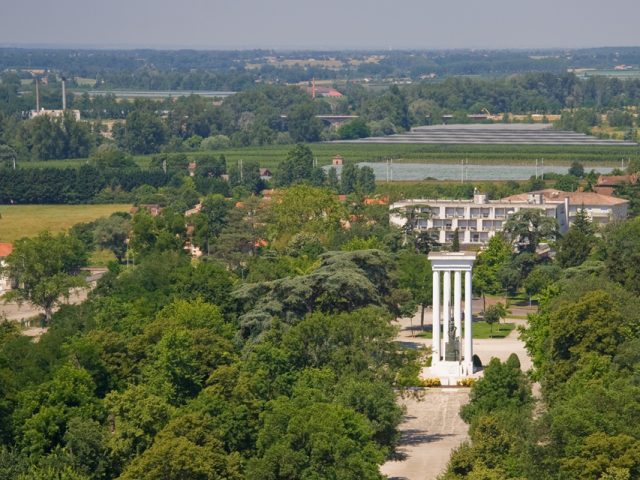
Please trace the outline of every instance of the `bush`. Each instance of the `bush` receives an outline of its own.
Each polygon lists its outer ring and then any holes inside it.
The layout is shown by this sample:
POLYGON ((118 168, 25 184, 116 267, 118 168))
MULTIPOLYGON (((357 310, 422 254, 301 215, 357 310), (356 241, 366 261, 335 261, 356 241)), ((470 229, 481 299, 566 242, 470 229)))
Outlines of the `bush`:
POLYGON ((230 138, 225 135, 217 135, 208 137, 201 141, 200 145, 200 149, 205 150, 216 150, 228 148, 231 144, 230 138))
POLYGON ((521 364, 519 358, 516 353, 512 353, 508 358, 506 362, 507 365, 513 368, 519 369, 521 368, 521 364))
POLYGON ((478 355, 474 354, 472 358, 472 362, 474 369, 482 369, 483 366, 481 361, 478 355))
POLYGON ((423 386, 426 387, 437 387, 441 386, 441 383, 439 378, 427 378, 422 381, 423 386))
POLYGON ((457 383, 458 386, 469 387, 473 386, 476 382, 478 380, 475 378, 463 378, 465 379, 458 380, 457 383))

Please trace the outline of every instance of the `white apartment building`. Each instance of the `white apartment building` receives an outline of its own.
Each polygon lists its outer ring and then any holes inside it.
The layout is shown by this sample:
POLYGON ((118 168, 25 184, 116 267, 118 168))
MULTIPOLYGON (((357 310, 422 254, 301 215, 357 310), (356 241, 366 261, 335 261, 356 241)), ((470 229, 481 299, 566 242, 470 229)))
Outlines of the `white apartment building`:
POLYGON ((467 244, 484 244, 497 232, 502 231, 504 224, 509 216, 522 209, 540 209, 548 216, 557 220, 560 233, 565 233, 573 221, 578 210, 584 208, 588 216, 595 224, 602 225, 616 219, 624 219, 627 215, 628 200, 587 192, 566 192, 550 189, 510 196, 500 200, 489 200, 485 194, 476 193, 472 200, 417 199, 399 201, 390 206, 390 223, 397 226, 405 225, 407 219, 398 212, 409 207, 417 207, 420 211, 429 213, 428 218, 417 220, 417 230, 430 232, 434 239, 440 243, 451 243, 456 230, 458 230, 460 243, 467 244))

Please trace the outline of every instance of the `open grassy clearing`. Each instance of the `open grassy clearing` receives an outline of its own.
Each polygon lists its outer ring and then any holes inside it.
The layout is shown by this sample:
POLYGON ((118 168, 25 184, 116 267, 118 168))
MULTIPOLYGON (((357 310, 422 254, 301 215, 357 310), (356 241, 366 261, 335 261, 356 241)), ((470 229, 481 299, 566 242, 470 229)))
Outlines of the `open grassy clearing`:
POLYGON ((106 267, 109 263, 113 261, 118 261, 112 251, 104 249, 97 249, 90 253, 89 261, 89 265, 93 266, 97 266, 106 267))
MULTIPOLYGON (((497 164, 530 165, 537 159, 545 159, 545 165, 556 165, 567 166, 574 161, 583 162, 588 170, 590 163, 606 166, 619 166, 621 159, 640 159, 640 151, 634 147, 602 146, 475 145, 363 144, 347 144, 319 143, 310 145, 319 166, 330 164, 332 157, 338 154, 342 155, 346 162, 381 161, 391 158, 396 162, 439 163, 458 163, 462 160, 467 160, 473 164, 497 164)), ((256 160, 263 167, 274 168, 284 159, 293 146, 288 144, 271 146, 235 148, 209 152, 185 152, 188 157, 195 158, 205 155, 225 155, 229 164, 233 164, 240 160, 256 160)), ((40 162, 20 162, 20 167, 77 167, 86 163, 88 159, 74 159, 40 162)), ((148 168, 152 155, 134 157, 136 161, 142 168, 148 168)))
MULTIPOLYGON (((473 338, 476 339, 499 338, 506 338, 515 328, 515 323, 506 323, 494 324, 492 329, 488 323, 482 321, 473 322, 473 338)), ((432 331, 425 331, 417 334, 418 337, 427 338, 432 338, 432 331)), ((464 334, 464 328, 463 330, 463 336, 464 334)))
POLYGON ((129 211, 131 205, 125 204, 109 204, 105 205, 0 205, 0 242, 12 242, 19 238, 33 236, 45 230, 56 232, 64 231, 78 223, 92 221, 101 217, 108 216, 117 211, 129 211))

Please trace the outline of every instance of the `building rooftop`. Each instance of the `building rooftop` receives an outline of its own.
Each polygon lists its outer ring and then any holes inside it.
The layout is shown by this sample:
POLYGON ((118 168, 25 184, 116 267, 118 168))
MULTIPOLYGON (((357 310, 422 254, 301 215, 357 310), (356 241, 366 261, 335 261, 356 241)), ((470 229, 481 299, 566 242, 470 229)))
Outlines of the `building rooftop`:
POLYGON ((619 185, 626 183, 630 183, 634 184, 638 181, 638 176, 634 174, 635 175, 599 175, 597 182, 597 186, 602 187, 611 187, 619 185))
POLYGON ((0 243, 0 258, 1 258, 9 256, 12 252, 13 248, 11 243, 0 243))
POLYGON ((606 206, 628 203, 628 200, 592 192, 567 192, 555 189, 545 189, 537 191, 518 194, 503 198, 502 201, 515 202, 528 202, 531 196, 536 194, 541 195, 544 199, 545 203, 556 203, 563 202, 567 197, 571 204, 601 205, 606 206))

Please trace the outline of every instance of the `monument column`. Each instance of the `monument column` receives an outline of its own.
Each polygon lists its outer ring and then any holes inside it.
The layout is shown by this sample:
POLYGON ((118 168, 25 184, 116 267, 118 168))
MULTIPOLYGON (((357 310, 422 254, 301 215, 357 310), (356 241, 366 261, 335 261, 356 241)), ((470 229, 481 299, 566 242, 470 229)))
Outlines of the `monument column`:
POLYGON ((441 300, 440 281, 440 272, 434 269, 433 274, 433 278, 432 323, 432 365, 440 361, 441 344, 440 337, 440 327, 441 319, 440 304, 441 300))
MULTIPOLYGON (((462 323, 461 319, 462 287, 462 282, 461 271, 457 270, 454 273, 454 325, 456 330, 455 335, 456 338, 462 339, 462 323)), ((460 351, 462 348, 461 341, 460 343, 460 351)))
POLYGON ((472 359, 473 355, 472 346, 472 272, 471 269, 465 272, 465 316, 464 359, 465 363, 468 367, 470 372, 473 372, 473 368, 472 359))
POLYGON ((433 279, 433 308, 432 321, 433 329, 432 342, 433 348, 432 365, 424 371, 425 378, 439 378, 442 385, 456 385, 460 379, 473 375, 472 324, 472 267, 476 257, 475 252, 430 252, 428 258, 431 264, 433 279), (449 344, 450 329, 455 331, 455 336, 449 344), (463 310, 462 304, 463 300, 465 305, 463 310), (465 289, 463 294, 463 284, 465 289))
POLYGON ((444 273, 443 290, 443 318, 443 329, 444 341, 445 346, 448 340, 448 336, 450 320, 451 283, 451 270, 446 270, 442 273, 444 273))

